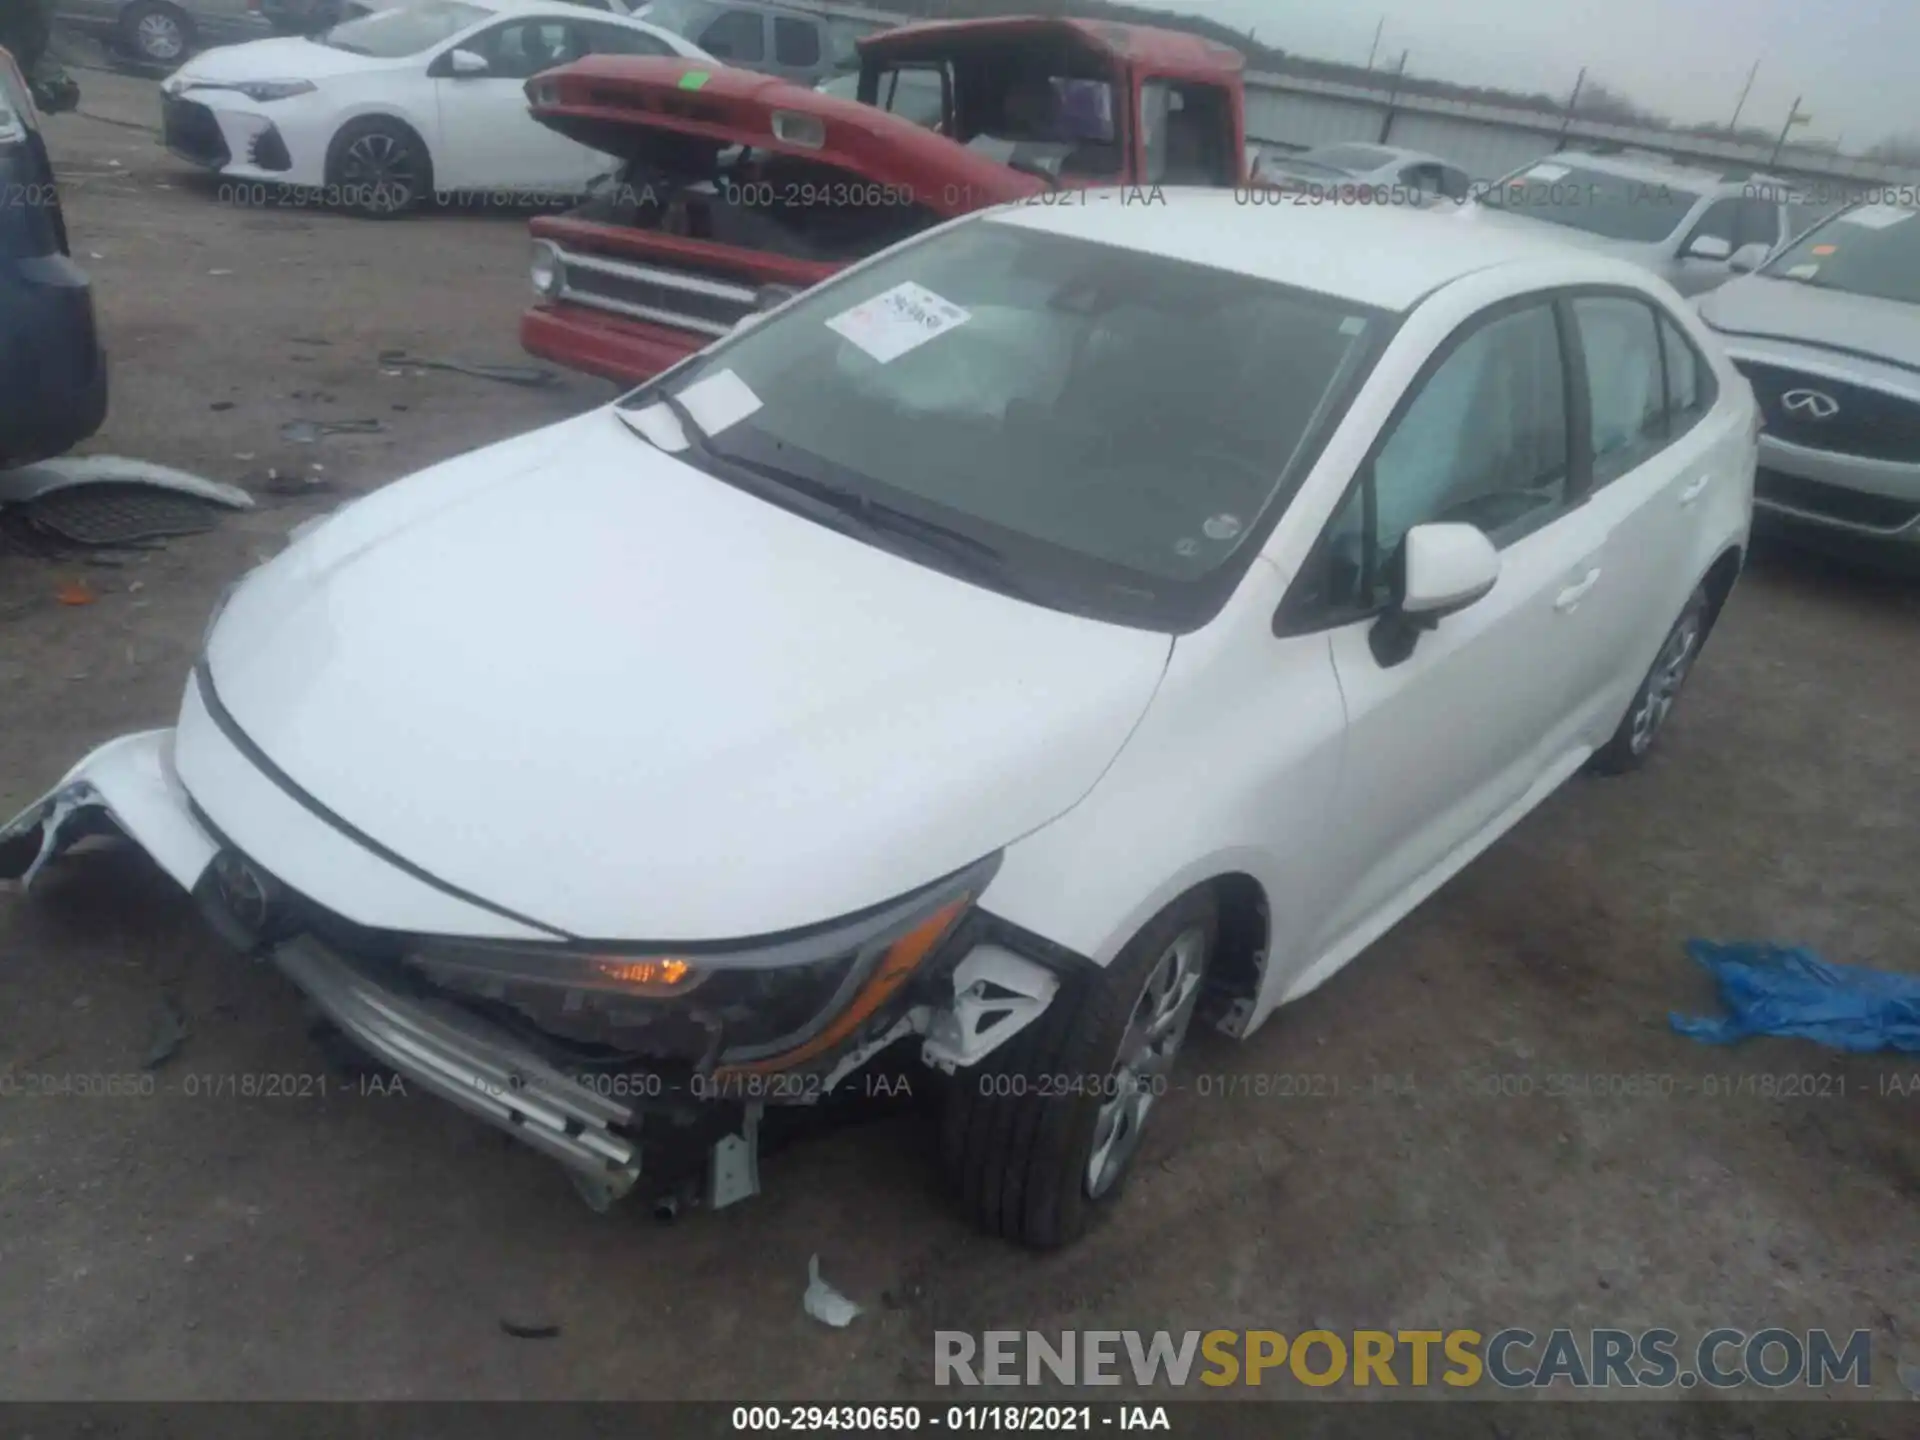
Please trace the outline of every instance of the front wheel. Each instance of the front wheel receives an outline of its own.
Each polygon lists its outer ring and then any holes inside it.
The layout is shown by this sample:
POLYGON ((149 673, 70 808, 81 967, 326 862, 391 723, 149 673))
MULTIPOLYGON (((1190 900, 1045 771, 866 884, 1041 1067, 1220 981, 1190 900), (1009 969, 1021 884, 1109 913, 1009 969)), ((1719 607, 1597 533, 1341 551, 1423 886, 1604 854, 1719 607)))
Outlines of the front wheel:
POLYGON ((1589 763, 1601 774, 1620 774, 1637 768, 1644 763, 1664 729, 1704 642, 1711 609, 1705 588, 1697 588, 1669 632, 1656 659, 1613 736, 1589 763))
POLYGON ((326 171, 327 188, 347 211, 369 218, 388 219, 403 216, 426 201, 432 191, 432 163, 423 140, 408 126, 385 117, 365 117, 343 126, 330 147, 326 171))
POLYGON ((948 1172, 977 1223, 990 1232, 1036 1248, 1053 1248, 1076 1240, 1121 1190, 1151 1111, 1168 1086, 1172 1066, 1190 1025, 1218 932, 1217 907, 1211 890, 1191 892, 1162 911, 1104 969, 1064 985, 1046 1012, 984 1063, 954 1076, 943 1121, 943 1149, 948 1172))

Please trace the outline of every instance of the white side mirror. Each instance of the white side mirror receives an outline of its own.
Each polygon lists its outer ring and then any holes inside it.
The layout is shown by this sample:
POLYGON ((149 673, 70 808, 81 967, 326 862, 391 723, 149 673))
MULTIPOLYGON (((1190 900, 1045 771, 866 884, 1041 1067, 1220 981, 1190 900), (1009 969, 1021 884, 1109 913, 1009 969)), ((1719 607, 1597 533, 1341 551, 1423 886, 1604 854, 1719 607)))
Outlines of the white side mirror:
POLYGON ((1436 628, 1444 617, 1464 609, 1484 598, 1497 584, 1501 567, 1500 555, 1488 537, 1475 526, 1457 523, 1431 523, 1409 529, 1401 544, 1396 604, 1379 617, 1369 633, 1370 649, 1382 668, 1399 665, 1413 654, 1422 633, 1436 628))
POLYGON ((490 68, 488 61, 482 56, 472 51, 464 49, 456 49, 449 55, 449 67, 453 75, 469 77, 487 74, 490 68))
POLYGON ((1755 241, 1742 246, 1733 252, 1728 261, 1728 267, 1732 272, 1742 274, 1750 273, 1760 268, 1770 253, 1770 247, 1764 243, 1755 241))
POLYGON ((1727 261, 1733 252, 1730 242, 1720 237, 1711 235, 1703 235, 1694 239, 1684 252, 1688 257, 1714 261, 1727 261))
POLYGON ((1416 526, 1404 537, 1404 583, 1398 608, 1403 614, 1436 620, 1476 603, 1493 590, 1500 576, 1500 555, 1486 535, 1471 524, 1437 523, 1416 526))

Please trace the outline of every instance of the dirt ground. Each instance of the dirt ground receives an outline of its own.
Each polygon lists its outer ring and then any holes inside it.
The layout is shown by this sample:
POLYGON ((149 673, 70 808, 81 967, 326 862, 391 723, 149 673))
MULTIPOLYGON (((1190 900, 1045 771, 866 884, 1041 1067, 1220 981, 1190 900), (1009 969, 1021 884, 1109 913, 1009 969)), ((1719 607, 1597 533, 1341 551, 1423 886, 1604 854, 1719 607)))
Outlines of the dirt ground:
MULTIPOLYGON (((942 1194, 923 1114, 896 1106, 768 1157, 759 1200, 664 1226, 635 1211, 596 1217, 548 1164, 423 1095, 239 1099, 215 1077, 329 1073, 286 984, 224 951, 172 885, 133 854, 75 858, 24 898, 0 888, 0 1123, 0 1391, 8 1398, 890 1397, 930 1390, 934 1329, 1622 1326, 1873 1329, 1875 1394, 1902 1395, 1896 1363, 1920 1364, 1920 1057, 1849 1057, 1787 1040, 1714 1051, 1673 1034, 1668 1012, 1712 1010, 1711 990, 1681 948, 1690 936, 1805 942, 1832 958, 1920 970, 1920 588, 1768 550, 1739 589, 1657 762, 1635 779, 1576 782, 1344 973, 1243 1045, 1201 1037, 1152 1129, 1126 1204, 1083 1245, 1042 1259, 975 1235, 942 1194), (191 1029, 149 1098, 23 1097, 19 1076, 137 1074, 167 1004, 191 1029), (799 1298, 815 1251, 827 1276, 868 1310, 844 1332, 803 1317, 799 1298), (1324 1076, 1343 1093, 1308 1100, 1219 1094, 1223 1076, 1324 1076), (1553 1076, 1664 1076, 1651 1096, 1568 1095, 1553 1076), (509 1338, 500 1320, 560 1326, 551 1340, 509 1338), (1412 1077, 1413 1093, 1366 1095, 1377 1075, 1412 1077), (1819 1076, 1819 1098, 1761 1096, 1819 1076)), ((611 388, 578 378, 540 392, 449 374, 388 376, 374 358, 384 348, 512 362, 526 286, 524 216, 468 213, 373 225, 293 208, 225 206, 156 145, 147 83, 85 72, 83 113, 48 122, 79 259, 91 270, 113 363, 112 413, 88 451, 138 456, 250 485, 260 507, 117 568, 0 555, 0 814, 25 806, 96 742, 171 721, 211 601, 300 519, 418 467, 600 403, 611 388), (291 419, 378 419, 381 433, 288 445, 277 427, 291 419), (288 499, 268 492, 267 471, 323 481, 325 492, 288 499), (77 580, 99 598, 63 606, 55 592, 77 580)))

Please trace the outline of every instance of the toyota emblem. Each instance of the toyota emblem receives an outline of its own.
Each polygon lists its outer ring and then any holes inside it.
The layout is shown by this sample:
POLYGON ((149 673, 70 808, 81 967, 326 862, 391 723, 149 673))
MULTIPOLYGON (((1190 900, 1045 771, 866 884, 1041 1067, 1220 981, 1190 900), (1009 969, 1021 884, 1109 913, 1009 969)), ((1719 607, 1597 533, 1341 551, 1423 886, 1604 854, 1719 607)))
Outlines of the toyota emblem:
POLYGON ((1781 398, 1782 407, 1789 413, 1811 419, 1824 421, 1833 418, 1841 408, 1833 397, 1821 391, 1803 388, 1786 392, 1781 398))
POLYGON ((273 915, 274 901, 271 883, 250 863, 232 851, 223 851, 215 859, 213 867, 221 895, 233 917, 248 929, 257 933, 265 931, 273 915))

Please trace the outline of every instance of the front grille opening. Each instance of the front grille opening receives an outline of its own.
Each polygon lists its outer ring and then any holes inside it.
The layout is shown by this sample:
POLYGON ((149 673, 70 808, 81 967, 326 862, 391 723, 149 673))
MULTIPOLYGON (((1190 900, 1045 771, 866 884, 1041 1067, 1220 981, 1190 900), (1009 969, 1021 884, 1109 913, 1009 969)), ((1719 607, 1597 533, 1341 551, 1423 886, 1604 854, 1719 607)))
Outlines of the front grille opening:
POLYGON ((1767 433, 1787 443, 1806 448, 1873 459, 1920 464, 1920 403, 1882 390, 1759 362, 1739 361, 1737 366, 1752 384, 1763 415, 1767 433), (1807 391, 1832 403, 1833 413, 1824 417, 1788 407, 1787 398, 1807 391))

